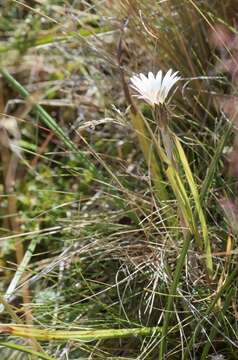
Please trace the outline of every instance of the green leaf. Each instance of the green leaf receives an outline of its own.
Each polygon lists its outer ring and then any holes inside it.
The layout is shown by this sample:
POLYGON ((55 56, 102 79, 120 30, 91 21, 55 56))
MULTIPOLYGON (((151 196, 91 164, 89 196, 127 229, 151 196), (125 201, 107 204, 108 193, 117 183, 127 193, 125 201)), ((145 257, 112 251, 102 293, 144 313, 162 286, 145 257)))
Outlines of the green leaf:
MULTIPOLYGON (((202 208, 199 195, 196 184, 193 177, 187 158, 181 145, 178 138, 174 136, 175 145, 178 152, 179 158, 184 170, 185 175, 190 189, 193 197, 198 217, 200 221, 201 226, 203 235, 203 246, 202 250, 203 250, 206 256, 206 263, 209 274, 210 276, 212 273, 213 266, 212 261, 211 248, 208 236, 208 232, 207 227, 205 216, 202 208)), ((194 221, 194 225, 196 226, 196 221, 194 221)))

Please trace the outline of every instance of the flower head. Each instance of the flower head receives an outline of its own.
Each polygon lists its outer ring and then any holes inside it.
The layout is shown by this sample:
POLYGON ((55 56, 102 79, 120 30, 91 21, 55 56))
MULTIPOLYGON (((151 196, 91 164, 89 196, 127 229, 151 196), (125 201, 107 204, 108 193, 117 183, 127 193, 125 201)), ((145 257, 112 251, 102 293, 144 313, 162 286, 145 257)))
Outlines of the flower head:
POLYGON ((164 103, 167 97, 170 90, 173 86, 181 77, 177 76, 178 72, 172 72, 172 68, 165 74, 164 78, 161 69, 156 76, 150 71, 147 76, 141 73, 130 78, 131 83, 130 86, 139 93, 138 98, 144 99, 148 103, 153 106, 158 105, 164 103))

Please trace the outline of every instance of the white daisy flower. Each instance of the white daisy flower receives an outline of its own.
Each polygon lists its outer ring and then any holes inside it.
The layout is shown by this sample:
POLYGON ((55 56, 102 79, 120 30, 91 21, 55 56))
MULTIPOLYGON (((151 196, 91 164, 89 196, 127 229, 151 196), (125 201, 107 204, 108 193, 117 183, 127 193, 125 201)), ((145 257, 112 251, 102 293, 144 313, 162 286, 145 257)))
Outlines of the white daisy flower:
POLYGON ((177 76, 178 72, 172 72, 172 68, 165 74, 164 78, 161 69, 156 76, 151 72, 148 73, 148 77, 141 73, 130 78, 131 83, 130 86, 139 93, 138 98, 144 99, 148 103, 153 106, 163 104, 167 97, 169 92, 173 86, 181 77, 177 76))

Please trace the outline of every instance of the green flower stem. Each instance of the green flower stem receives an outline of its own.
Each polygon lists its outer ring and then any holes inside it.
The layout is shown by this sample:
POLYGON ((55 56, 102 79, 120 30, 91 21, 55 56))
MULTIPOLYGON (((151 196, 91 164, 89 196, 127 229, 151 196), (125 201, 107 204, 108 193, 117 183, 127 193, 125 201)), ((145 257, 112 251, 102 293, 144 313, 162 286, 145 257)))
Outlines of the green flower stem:
POLYGON ((167 126, 166 127, 162 127, 160 128, 160 132, 162 140, 165 150, 166 154, 168 158, 171 163, 176 169, 176 164, 174 159, 173 150, 173 144, 167 126))
POLYGON ((188 232, 184 242, 183 245, 176 267, 174 275, 174 278, 169 292, 168 299, 166 305, 164 318, 161 336, 161 341, 159 353, 159 360, 163 360, 166 348, 166 339, 168 332, 169 328, 169 324, 174 296, 176 295, 176 291, 184 264, 189 246, 190 243, 192 239, 192 233, 188 232))

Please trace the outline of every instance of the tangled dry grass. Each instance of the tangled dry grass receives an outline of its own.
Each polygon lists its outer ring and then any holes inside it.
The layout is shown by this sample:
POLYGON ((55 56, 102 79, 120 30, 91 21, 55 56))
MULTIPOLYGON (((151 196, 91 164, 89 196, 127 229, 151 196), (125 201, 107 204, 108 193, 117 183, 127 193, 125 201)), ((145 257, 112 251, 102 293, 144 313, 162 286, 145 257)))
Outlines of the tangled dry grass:
POLYGON ((1 187, 1 266, 0 349, 1 359, 202 359, 237 359, 237 213, 237 90, 237 17, 235 0, 167 0, 158 2, 154 0, 84 1, 43 0, 21 1, 6 0, 1 6, 0 43, 1 71, 0 84, 0 147, 2 180, 1 187), (135 98, 128 86, 130 77, 138 73, 157 72, 160 68, 165 72, 170 68, 180 72, 181 79, 166 108, 169 125, 164 135, 149 105, 135 98), (165 139, 170 139, 168 151, 165 139))

